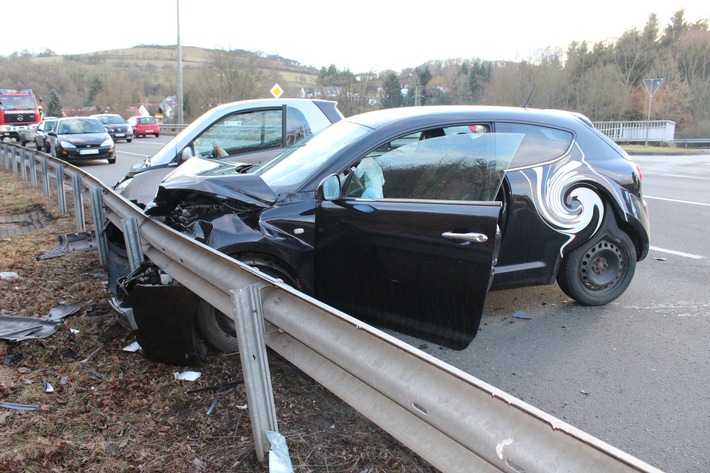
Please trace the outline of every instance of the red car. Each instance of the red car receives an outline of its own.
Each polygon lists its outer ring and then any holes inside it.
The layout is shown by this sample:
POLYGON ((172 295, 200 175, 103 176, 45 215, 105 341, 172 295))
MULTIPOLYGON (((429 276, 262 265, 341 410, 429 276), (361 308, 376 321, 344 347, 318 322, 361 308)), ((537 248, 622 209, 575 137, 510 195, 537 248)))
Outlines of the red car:
POLYGON ((160 131, 160 126, 155 117, 151 116, 133 116, 128 119, 128 123, 133 129, 133 136, 136 138, 148 135, 154 135, 155 137, 159 137, 160 131))

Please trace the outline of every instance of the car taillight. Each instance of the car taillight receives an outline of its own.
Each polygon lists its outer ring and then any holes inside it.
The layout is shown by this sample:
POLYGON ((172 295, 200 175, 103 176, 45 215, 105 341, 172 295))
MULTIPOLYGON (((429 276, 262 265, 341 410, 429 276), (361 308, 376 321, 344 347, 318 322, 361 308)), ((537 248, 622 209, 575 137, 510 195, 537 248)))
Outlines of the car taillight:
POLYGON ((639 181, 642 181, 642 172, 640 167, 636 162, 632 161, 632 163, 634 166, 636 170, 639 177, 639 181))

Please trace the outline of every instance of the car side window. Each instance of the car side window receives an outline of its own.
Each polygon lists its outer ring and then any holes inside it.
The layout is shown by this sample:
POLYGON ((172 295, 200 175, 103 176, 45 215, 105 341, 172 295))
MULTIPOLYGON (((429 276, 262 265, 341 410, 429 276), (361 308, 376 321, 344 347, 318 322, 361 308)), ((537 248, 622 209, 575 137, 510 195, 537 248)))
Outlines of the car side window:
POLYGON ((345 197, 442 200, 459 201, 469 200, 478 201, 490 201, 495 199, 511 159, 523 138, 521 134, 503 134, 491 133, 488 124, 470 124, 472 125, 432 128, 400 137, 386 143, 369 153, 353 168, 347 181, 345 197))
MULTIPOLYGON (((282 147, 282 110, 251 111, 233 114, 223 118, 216 122, 201 134, 194 142, 195 151, 196 155, 207 158, 218 158, 282 147)), ((303 138, 306 133, 304 124, 305 120, 298 123, 294 118, 293 125, 288 128, 288 138, 294 142, 303 138)))
POLYGON ((509 133, 519 133, 525 136, 511 163, 511 168, 518 168, 525 167, 551 161, 560 157, 566 154, 570 148, 574 138, 574 136, 571 132, 544 126, 518 123, 496 123, 495 127, 496 132, 509 133))
POLYGON ((301 111, 293 107, 287 107, 287 145, 290 146, 304 139, 312 134, 309 124, 301 111))

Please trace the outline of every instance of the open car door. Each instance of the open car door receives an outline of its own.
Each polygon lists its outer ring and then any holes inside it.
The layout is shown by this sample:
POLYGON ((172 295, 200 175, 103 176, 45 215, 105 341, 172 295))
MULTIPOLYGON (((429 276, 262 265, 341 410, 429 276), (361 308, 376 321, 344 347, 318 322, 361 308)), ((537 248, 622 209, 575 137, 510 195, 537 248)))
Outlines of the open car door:
POLYGON ((325 198, 316 209, 315 288, 317 298, 360 319, 456 349, 465 349, 477 333, 499 246, 498 220, 502 203, 495 200, 508 164, 522 136, 502 136, 491 133, 476 137, 464 132, 447 136, 441 133, 424 141, 399 139, 400 147, 389 143, 363 157, 343 179, 343 185, 336 198, 325 198))

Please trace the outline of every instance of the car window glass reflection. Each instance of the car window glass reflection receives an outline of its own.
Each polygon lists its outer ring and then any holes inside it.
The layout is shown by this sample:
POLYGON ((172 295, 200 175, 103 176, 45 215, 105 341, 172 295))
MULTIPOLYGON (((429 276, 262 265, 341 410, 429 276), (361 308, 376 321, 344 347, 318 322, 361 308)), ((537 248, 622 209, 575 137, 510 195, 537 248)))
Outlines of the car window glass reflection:
POLYGON ((221 158, 251 152, 280 147, 282 143, 282 114, 281 110, 264 111, 241 113, 222 118, 205 131, 194 143, 196 155, 205 158, 221 158))
POLYGON ((505 174, 524 137, 521 133, 488 133, 487 128, 451 127, 432 129, 398 138, 371 152, 353 169, 345 191, 346 197, 443 200, 460 201, 491 201, 495 199, 505 174))

